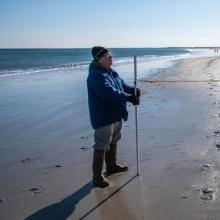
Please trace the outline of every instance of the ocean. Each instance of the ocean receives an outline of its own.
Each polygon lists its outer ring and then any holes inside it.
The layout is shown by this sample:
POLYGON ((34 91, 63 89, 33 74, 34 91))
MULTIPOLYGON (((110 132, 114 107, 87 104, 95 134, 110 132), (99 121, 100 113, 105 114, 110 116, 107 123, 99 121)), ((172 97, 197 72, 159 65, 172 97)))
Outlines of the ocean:
MULTIPOLYGON (((91 52, 91 48, 75 48, 71 49, 0 49, 0 77, 9 76, 14 76, 53 70, 61 70, 78 68, 87 68, 92 59, 91 52)), ((185 57, 207 55, 207 53, 213 53, 213 50, 203 49, 204 50, 185 48, 110 48, 114 58, 114 65, 118 66, 131 63, 133 62, 133 57, 135 54, 138 58, 138 62, 143 62, 147 63, 146 72, 152 71, 158 68, 165 67, 171 62, 185 57)))

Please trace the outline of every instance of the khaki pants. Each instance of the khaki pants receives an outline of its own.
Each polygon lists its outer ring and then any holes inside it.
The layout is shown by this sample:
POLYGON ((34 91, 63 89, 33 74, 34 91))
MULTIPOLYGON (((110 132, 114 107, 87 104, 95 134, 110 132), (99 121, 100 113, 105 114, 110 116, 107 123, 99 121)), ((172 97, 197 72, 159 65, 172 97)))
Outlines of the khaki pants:
POLYGON ((117 144, 117 142, 121 139, 121 135, 122 121, 120 121, 106 126, 100 127, 102 128, 95 129, 94 137, 94 141, 95 143, 93 147, 97 150, 102 150, 107 151, 110 149, 109 145, 112 144, 117 144))

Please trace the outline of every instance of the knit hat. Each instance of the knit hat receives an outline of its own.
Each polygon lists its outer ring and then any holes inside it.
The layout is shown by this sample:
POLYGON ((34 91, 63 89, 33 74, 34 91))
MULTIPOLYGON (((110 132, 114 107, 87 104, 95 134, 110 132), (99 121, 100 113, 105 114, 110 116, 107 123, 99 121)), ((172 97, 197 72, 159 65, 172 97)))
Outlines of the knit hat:
POLYGON ((92 55, 95 61, 98 61, 104 54, 108 52, 108 49, 104 47, 100 46, 94 46, 92 49, 92 55))

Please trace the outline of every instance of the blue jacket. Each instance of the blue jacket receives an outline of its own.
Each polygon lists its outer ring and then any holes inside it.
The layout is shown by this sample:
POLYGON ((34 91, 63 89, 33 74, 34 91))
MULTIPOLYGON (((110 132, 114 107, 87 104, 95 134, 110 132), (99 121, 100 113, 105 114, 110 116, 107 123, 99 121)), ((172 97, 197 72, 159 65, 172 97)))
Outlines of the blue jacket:
POLYGON ((119 121, 122 119, 127 120, 128 113, 126 107, 127 93, 132 95, 134 91, 134 87, 127 85, 119 76, 117 72, 112 69, 110 70, 104 68, 94 62, 89 65, 89 72, 87 80, 88 96, 88 100, 90 116, 91 123, 93 128, 96 129, 119 121))

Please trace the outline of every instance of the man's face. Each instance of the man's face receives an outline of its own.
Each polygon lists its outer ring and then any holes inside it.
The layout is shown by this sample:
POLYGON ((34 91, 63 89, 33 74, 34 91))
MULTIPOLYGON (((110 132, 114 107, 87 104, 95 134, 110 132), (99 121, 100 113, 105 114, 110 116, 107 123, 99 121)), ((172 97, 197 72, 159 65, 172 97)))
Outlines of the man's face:
POLYGON ((112 54, 109 52, 106 53, 100 58, 99 63, 106 68, 109 68, 107 69, 111 68, 113 62, 112 59, 112 54))

